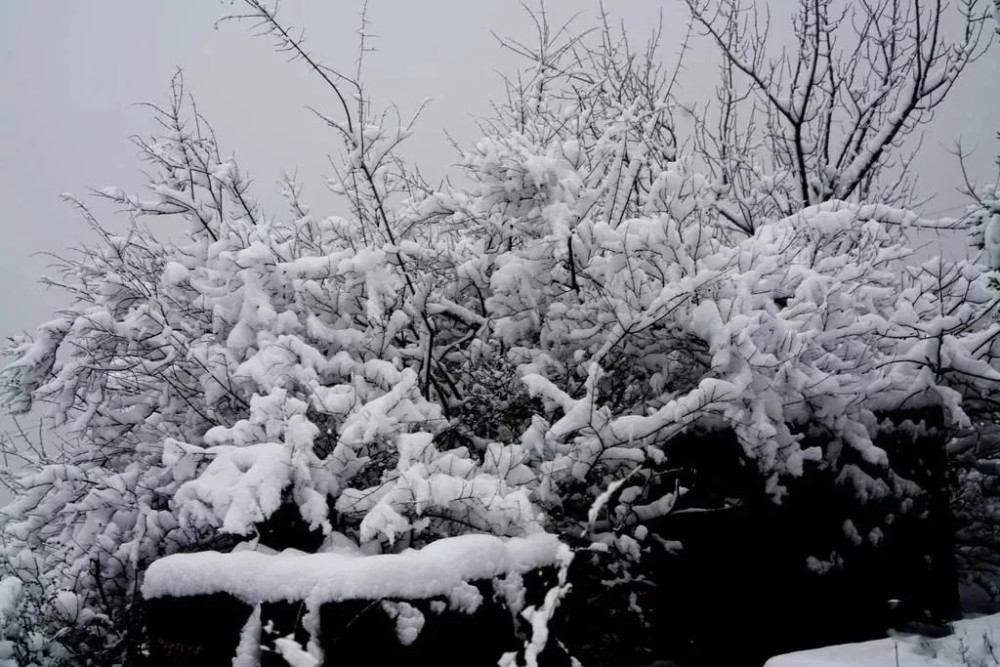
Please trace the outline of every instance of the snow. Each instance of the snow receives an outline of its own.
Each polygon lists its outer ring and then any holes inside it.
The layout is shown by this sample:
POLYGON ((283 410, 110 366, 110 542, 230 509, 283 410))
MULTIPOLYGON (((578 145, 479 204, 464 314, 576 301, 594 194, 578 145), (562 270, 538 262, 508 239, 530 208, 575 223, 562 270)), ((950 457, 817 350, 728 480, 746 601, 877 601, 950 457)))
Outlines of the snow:
POLYGON ((954 623, 954 634, 945 638, 934 639, 908 634, 896 634, 885 639, 822 648, 788 654, 771 658, 764 667, 986 667, 1000 664, 1000 614, 967 619, 954 623))
POLYGON ((147 571, 142 592, 147 599, 221 593, 228 593, 250 604, 287 600, 302 600, 314 605, 350 599, 422 599, 443 596, 462 600, 465 607, 467 581, 488 579, 514 572, 521 573, 560 562, 568 549, 553 535, 540 533, 525 537, 504 539, 486 535, 466 535, 438 540, 419 550, 407 550, 397 554, 364 555, 341 552, 308 554, 290 549, 274 554, 251 550, 222 553, 213 551, 171 555, 155 561, 147 571))
POLYGON ((425 617, 417 608, 405 602, 396 602, 385 600, 380 604, 389 617, 395 621, 397 637, 402 645, 407 646, 413 643, 417 638, 425 623, 425 617))
POLYGON ((174 285, 179 284, 188 278, 189 274, 189 270, 183 265, 178 262, 171 262, 167 263, 164 267, 163 274, 163 279, 166 284, 174 285))
POLYGON ((233 661, 233 667, 257 667, 258 659, 260 649, 261 621, 261 607, 257 604, 240 633, 240 638, 233 661))
MULTIPOLYGON (((995 395, 1000 379, 1000 330, 989 272, 966 263, 912 266, 904 233, 921 222, 912 212, 883 205, 831 201, 779 217, 748 213, 785 210, 782 175, 765 166, 752 189, 775 196, 775 206, 731 198, 700 170, 698 155, 681 156, 657 128, 669 106, 656 100, 579 99, 580 109, 547 92, 548 99, 512 100, 514 116, 483 127, 487 136, 463 160, 464 186, 424 189, 390 153, 406 129, 387 125, 340 124, 349 158, 338 190, 355 203, 350 218, 313 218, 295 201, 292 220, 263 215, 249 197, 250 182, 194 124, 142 146, 154 165, 186 165, 150 175, 150 202, 113 187, 101 192, 138 216, 168 214, 185 218, 190 229, 181 244, 165 243, 137 228, 126 237, 102 235, 102 246, 60 267, 74 303, 30 338, 13 340, 0 384, 14 413, 44 404, 73 435, 59 459, 42 459, 18 483, 22 492, 0 517, 0 561, 32 583, 21 595, 60 623, 96 617, 107 580, 129 591, 151 561, 143 590, 148 597, 225 592, 254 604, 272 600, 413 599, 439 596, 453 608, 473 611, 483 598, 469 580, 512 575, 561 560, 566 549, 552 534, 583 534, 630 578, 650 522, 672 511, 682 490, 664 473, 668 440, 685 429, 730 427, 775 500, 782 499, 785 479, 805 475, 808 461, 827 461, 860 500, 884 498, 903 488, 882 480, 887 453, 875 446, 874 411, 941 405, 950 424, 970 425, 981 397, 995 395), (328 540, 321 554, 248 550, 180 554, 224 533, 252 537, 285 504, 328 540), (745 235, 727 232, 718 211, 746 220, 745 235), (351 180, 362 166, 377 176, 359 191, 351 180), (462 532, 415 551, 379 552, 462 532), (828 446, 810 448, 809 432, 823 433, 828 446)), ((854 184, 880 152, 896 116, 887 108, 874 142, 844 157, 849 164, 814 181, 827 194, 854 184)), ((529 664, 544 645, 562 587, 524 615, 533 628, 529 664)), ((995 267, 1000 265, 1000 214, 992 203, 981 212, 976 234, 995 267)), ((402 602, 388 606, 403 642, 415 638, 423 619, 402 602)), ((0 633, 13 598, 14 579, 0 581, 0 633)), ((849 540, 881 542, 879 529, 844 525, 849 540)), ((250 656, 261 630, 250 620, 240 650, 250 656)), ((288 640, 281 651, 304 665, 315 659, 288 640)), ((809 566, 820 572, 834 563, 813 558, 809 566)))
POLYGON ((20 579, 11 575, 0 580, 0 630, 1 632, 8 621, 13 621, 16 613, 23 585, 20 579))
POLYGON ((275 642, 275 646, 281 656, 290 667, 318 667, 320 661, 314 656, 307 651, 302 649, 292 636, 279 638, 275 642))

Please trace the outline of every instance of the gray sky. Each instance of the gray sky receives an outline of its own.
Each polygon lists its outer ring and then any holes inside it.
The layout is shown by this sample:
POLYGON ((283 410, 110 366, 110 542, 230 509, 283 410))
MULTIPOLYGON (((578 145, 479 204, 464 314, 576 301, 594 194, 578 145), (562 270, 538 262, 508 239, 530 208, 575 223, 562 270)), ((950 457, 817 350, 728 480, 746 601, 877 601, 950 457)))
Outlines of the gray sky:
MULTIPOLYGON (((320 175, 327 172, 326 154, 337 147, 328 131, 304 108, 308 105, 333 110, 329 94, 302 67, 273 52, 269 40, 251 37, 248 27, 230 23, 214 29, 215 21, 234 9, 228 2, 148 0, 59 1, 5 0, 0 5, 0 216, 0 336, 30 330, 64 301, 58 293, 47 293, 36 282, 49 260, 34 253, 63 250, 91 238, 88 229, 57 196, 64 191, 84 196, 89 188, 115 185, 134 190, 143 184, 129 135, 153 132, 149 112, 135 103, 166 101, 171 76, 178 66, 184 69, 187 87, 217 131, 224 154, 233 151, 258 184, 258 195, 266 201, 282 172, 297 170, 306 187, 305 197, 319 202, 320 175)), ((517 61, 499 50, 489 31, 528 37, 533 29, 517 0, 370 0, 369 16, 379 52, 367 56, 366 81, 377 103, 396 102, 404 113, 413 112, 425 97, 433 99, 407 148, 429 174, 440 176, 455 157, 442 132, 444 128, 465 144, 477 138, 471 117, 487 113, 489 98, 500 93, 496 70, 511 72, 517 61)), ((928 132, 917 168, 926 194, 938 197, 927 209, 934 213, 960 204, 957 162, 947 151, 960 136, 968 147, 979 146, 970 166, 985 182, 992 174, 993 157, 1000 151, 995 110, 1000 108, 1000 90, 991 75, 999 54, 993 52, 969 71, 928 132)), ((329 65, 350 70, 356 53, 359 2, 284 1, 284 19, 307 29, 310 47, 329 65)), ((662 55, 672 62, 687 16, 679 0, 607 1, 608 9, 639 38, 644 38, 663 11, 665 32, 662 55)), ((714 83, 713 51, 701 42, 680 83, 692 98, 702 98, 714 83)), ((556 23, 580 11, 579 25, 589 25, 598 5, 590 1, 548 0, 547 5, 556 23)), ((104 219, 121 229, 125 220, 104 219)))

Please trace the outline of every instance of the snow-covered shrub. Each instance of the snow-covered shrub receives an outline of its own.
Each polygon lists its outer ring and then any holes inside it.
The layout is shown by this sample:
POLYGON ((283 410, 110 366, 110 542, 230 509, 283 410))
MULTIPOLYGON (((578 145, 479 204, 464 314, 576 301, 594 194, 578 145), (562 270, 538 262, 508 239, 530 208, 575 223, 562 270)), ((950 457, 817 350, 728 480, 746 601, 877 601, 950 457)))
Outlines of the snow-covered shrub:
MULTIPOLYGON (((164 136, 138 144, 152 168, 149 196, 108 188, 101 193, 136 217, 181 217, 188 227, 181 242, 164 241, 137 226, 121 237, 105 231, 81 204, 101 244, 65 261, 60 285, 76 300, 29 339, 13 341, 1 379, 11 411, 43 410, 68 436, 60 451, 33 461, 18 479, 20 496, 4 510, 0 568, 25 582, 37 635, 61 661, 108 662, 141 652, 141 575, 152 560, 179 551, 225 549, 244 541, 275 549, 301 545, 272 526, 278 516, 302 526, 322 552, 349 547, 361 557, 389 554, 473 532, 508 538, 549 534, 586 550, 612 554, 616 576, 624 580, 651 549, 674 548, 668 540, 645 540, 647 524, 669 513, 686 490, 662 475, 672 438, 689 430, 730 431, 775 502, 810 465, 830 466, 860 496, 914 492, 874 441, 878 411, 935 406, 955 428, 969 426, 997 388, 998 333, 988 274, 970 263, 912 265, 905 232, 916 218, 902 209, 828 201, 782 218, 754 221, 755 234, 744 237, 719 220, 725 190, 699 174, 695 157, 678 154, 666 98, 669 78, 615 40, 582 52, 547 38, 534 64, 462 160, 468 185, 431 188, 394 155, 409 129, 373 113, 362 89, 328 121, 345 150, 334 187, 347 201, 347 216, 316 216, 290 182, 286 215, 265 215, 251 198, 248 181, 197 115, 185 115, 179 83, 163 116, 164 136)), ((248 0, 249 11, 291 52, 323 72, 262 3, 248 0)), ((535 631, 524 660, 540 651, 566 586, 559 585, 532 619, 535 631)))
POLYGON ((959 570, 964 583, 977 587, 992 600, 1000 599, 1000 561, 997 556, 1000 541, 1000 437, 995 423, 977 423, 970 432, 954 440, 950 447, 956 470, 954 505, 956 523, 956 542, 959 570))
POLYGON ((28 619, 21 604, 21 597, 24 583, 18 578, 13 576, 8 576, 0 580, 0 667, 18 667, 15 640, 21 637, 23 633, 30 632, 25 623, 28 619))
MULTIPOLYGON (((1000 595, 1000 562, 996 556, 1000 543, 1000 433, 997 426, 1000 421, 1000 406, 993 397, 983 397, 979 418, 950 443, 949 448, 956 477, 954 501, 957 524, 957 550, 960 572, 965 583, 974 585, 995 601, 1000 595)), ((966 193, 974 200, 966 209, 966 219, 973 247, 982 251, 981 264, 991 271, 991 284, 996 299, 1000 299, 1000 282, 997 277, 1000 266, 1000 187, 995 183, 978 189, 970 184, 966 193)))
POLYGON ((984 252, 985 262, 991 269, 996 270, 1000 269, 1000 199, 997 192, 982 193, 976 204, 969 211, 969 224, 973 245, 984 252))
MULTIPOLYGON (((15 358, 3 371, 4 401, 14 414, 34 410, 56 428, 57 447, 40 450, 17 480, 17 498, 3 510, 4 567, 22 578, 32 596, 45 640, 82 659, 93 660, 134 650, 136 579, 147 564, 160 555, 215 538, 180 523, 170 497, 193 471, 164 464, 164 442, 173 439, 200 441, 206 429, 232 420, 247 399, 223 387, 197 353, 212 336, 213 310, 183 278, 184 265, 204 261, 210 243, 227 234, 245 233, 243 226, 229 227, 229 207, 249 206, 245 181, 232 162, 220 160, 211 140, 195 122, 184 126, 181 117, 182 90, 177 80, 171 106, 160 114, 167 134, 152 141, 136 141, 154 171, 150 185, 155 197, 145 202, 110 188, 104 194, 143 214, 184 214, 192 224, 186 244, 164 243, 137 226, 121 237, 104 230, 85 206, 72 200, 98 235, 99 245, 62 260, 60 275, 46 282, 71 294, 74 302, 41 327, 36 338, 13 340, 7 351, 15 358)), ((232 217, 243 222, 250 208, 232 217)))

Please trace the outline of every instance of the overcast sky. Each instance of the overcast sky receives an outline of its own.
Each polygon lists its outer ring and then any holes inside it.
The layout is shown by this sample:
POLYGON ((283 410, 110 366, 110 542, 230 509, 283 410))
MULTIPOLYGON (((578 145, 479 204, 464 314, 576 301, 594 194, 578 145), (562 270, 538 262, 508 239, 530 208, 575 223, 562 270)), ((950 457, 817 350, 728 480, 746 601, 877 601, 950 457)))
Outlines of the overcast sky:
MULTIPOLYGON (((249 26, 225 24, 216 29, 215 21, 238 8, 215 0, 50 0, 1 0, 0 5, 0 200, 2 204, 0 254, 0 336, 32 329, 62 303, 61 295, 45 292, 36 282, 48 262, 39 252, 59 252, 91 238, 85 225, 58 198, 62 191, 84 196, 89 188, 113 185, 136 189, 143 184, 129 135, 153 132, 149 112, 136 102, 165 102, 174 70, 183 68, 187 87, 216 129, 224 153, 235 152, 265 200, 283 171, 297 171, 306 185, 306 200, 319 189, 328 151, 335 150, 333 138, 306 109, 307 105, 334 110, 330 96, 301 64, 289 63, 264 39, 251 37, 249 26)), ((533 28, 517 0, 370 0, 368 16, 378 52, 368 56, 365 79, 377 103, 396 102, 404 113, 414 111, 425 97, 433 99, 407 149, 431 175, 441 175, 455 157, 442 131, 467 144, 477 138, 471 117, 487 113, 490 98, 499 94, 497 70, 511 72, 518 62, 498 48, 490 32, 529 37, 533 28)), ((994 77, 998 54, 993 51, 967 74, 928 132, 918 167, 924 194, 937 196, 928 209, 931 214, 960 204, 957 161, 949 152, 958 138, 978 150, 969 165, 985 181, 992 173, 1000 93, 994 77)), ((311 48, 329 65, 350 69, 357 50, 358 1, 285 0, 284 19, 306 28, 311 48)), ((672 62, 687 17, 680 0, 607 0, 608 9, 639 38, 645 36, 663 14, 665 31, 662 57, 672 62)), ((680 83, 691 98, 702 98, 714 83, 713 51, 701 42, 680 83)), ((580 11, 579 25, 591 25, 597 1, 548 0, 547 5, 556 23, 580 11)), ((791 4, 790 0, 774 0, 773 11, 791 4)), ((120 229, 124 220, 107 219, 120 229)))

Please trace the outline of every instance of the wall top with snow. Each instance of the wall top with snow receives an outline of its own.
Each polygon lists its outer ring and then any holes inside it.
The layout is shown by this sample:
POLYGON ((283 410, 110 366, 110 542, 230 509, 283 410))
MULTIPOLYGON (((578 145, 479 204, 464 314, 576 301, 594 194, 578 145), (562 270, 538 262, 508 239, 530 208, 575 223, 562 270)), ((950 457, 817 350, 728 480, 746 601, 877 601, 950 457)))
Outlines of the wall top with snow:
POLYGON ((419 550, 410 549, 397 554, 366 555, 349 551, 309 554, 291 549, 278 552, 250 549, 222 553, 213 551, 171 555, 155 561, 146 572, 142 593, 146 599, 225 593, 250 604, 284 601, 307 601, 314 604, 353 599, 424 599, 437 596, 453 596, 469 582, 556 565, 569 556, 569 550, 553 535, 541 533, 519 538, 500 538, 488 535, 466 535, 438 540, 419 550))

